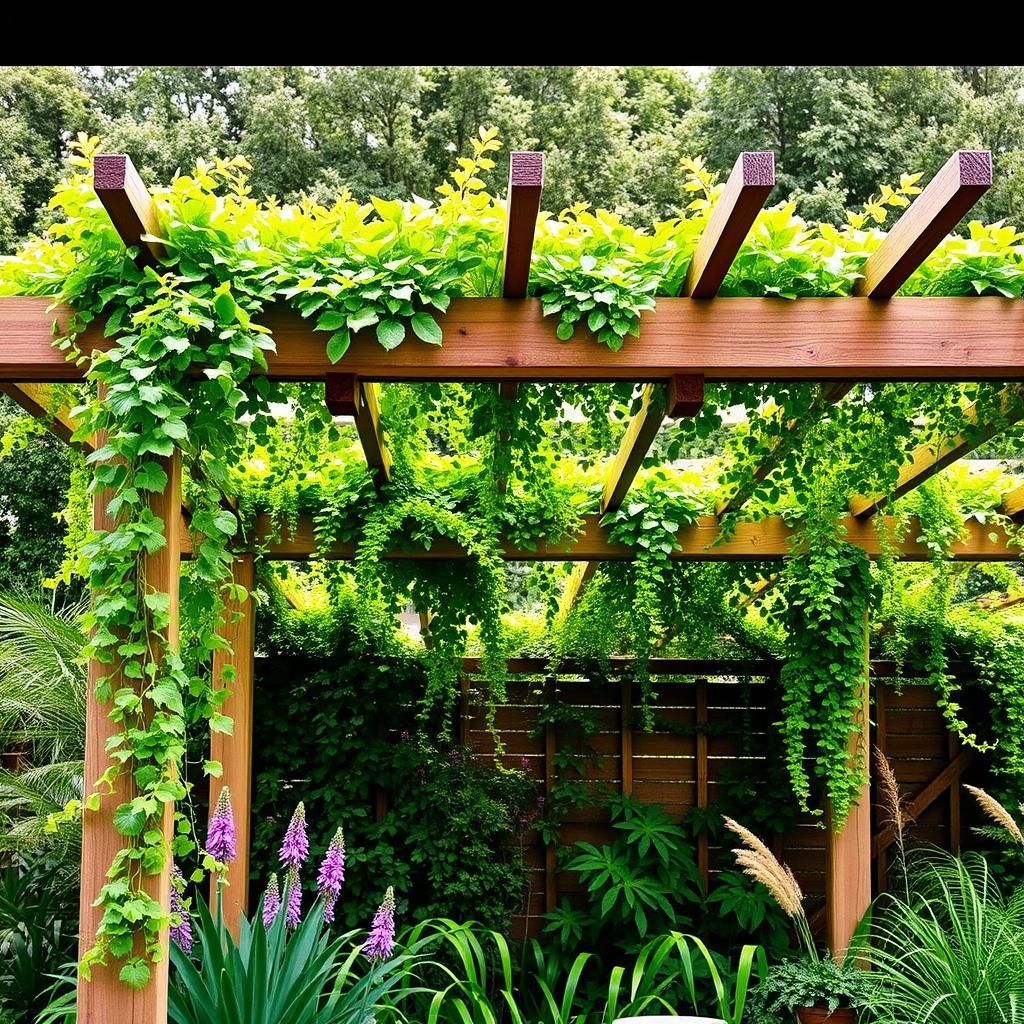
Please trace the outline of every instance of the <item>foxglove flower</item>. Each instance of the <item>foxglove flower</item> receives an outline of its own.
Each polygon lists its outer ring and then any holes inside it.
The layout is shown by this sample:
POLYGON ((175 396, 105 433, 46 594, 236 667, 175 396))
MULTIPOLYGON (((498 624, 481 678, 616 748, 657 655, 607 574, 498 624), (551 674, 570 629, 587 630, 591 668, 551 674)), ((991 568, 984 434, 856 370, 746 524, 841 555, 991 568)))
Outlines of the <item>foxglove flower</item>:
POLYGON ((205 851, 216 860, 223 863, 232 863, 237 858, 236 833, 229 788, 225 786, 220 790, 214 812, 210 821, 205 851))
POLYGON ((302 866, 308 856, 309 850, 304 804, 299 802, 294 812, 286 832, 280 852, 280 858, 283 865, 296 871, 302 866))
POLYGON ((379 907, 375 914, 368 938, 363 948, 363 954, 372 961, 380 961, 388 959, 393 955, 395 943, 395 904, 393 887, 388 886, 383 903, 379 907))
POLYGON ((185 885, 185 879, 179 868, 175 865, 172 869, 172 881, 170 891, 170 913, 180 915, 180 924, 170 926, 170 938, 186 955, 190 955, 193 947, 193 937, 190 917, 182 896, 182 890, 185 885))
POLYGON ((345 875, 345 845, 343 831, 339 826, 330 843, 318 875, 318 891, 325 901, 324 918, 325 923, 333 923, 335 905, 341 891, 345 875))
POLYGON ((262 914, 264 927, 269 929, 277 917, 281 907, 281 898, 277 873, 271 874, 264 896, 262 914))
POLYGON ((291 928, 297 927, 301 919, 302 889, 298 869, 292 866, 288 872, 286 879, 286 898, 287 902, 286 913, 286 925, 291 928))

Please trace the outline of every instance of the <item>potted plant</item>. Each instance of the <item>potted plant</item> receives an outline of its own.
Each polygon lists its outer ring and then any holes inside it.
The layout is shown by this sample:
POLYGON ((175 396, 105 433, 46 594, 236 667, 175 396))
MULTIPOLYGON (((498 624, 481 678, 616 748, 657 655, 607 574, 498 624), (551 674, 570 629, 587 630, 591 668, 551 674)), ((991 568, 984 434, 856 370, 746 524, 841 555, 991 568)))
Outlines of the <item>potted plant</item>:
POLYGON ((870 1005, 872 998, 872 980, 869 974, 851 960, 838 964, 828 957, 813 959, 807 956, 800 956, 773 966, 752 997, 751 1016, 755 1024, 776 1024, 794 1016, 800 1024, 854 1024, 858 1011, 870 1005))
POLYGON ((727 817, 724 824, 742 840, 742 847, 733 851, 739 864, 746 874, 765 885, 782 910, 792 921, 802 947, 801 954, 772 967, 753 994, 751 1012, 754 1024, 779 1024, 788 1015, 803 1024, 854 1024, 858 1011, 868 1006, 872 1000, 873 978, 850 956, 837 964, 828 952, 820 953, 813 940, 803 904, 803 895, 793 873, 752 832, 727 817))

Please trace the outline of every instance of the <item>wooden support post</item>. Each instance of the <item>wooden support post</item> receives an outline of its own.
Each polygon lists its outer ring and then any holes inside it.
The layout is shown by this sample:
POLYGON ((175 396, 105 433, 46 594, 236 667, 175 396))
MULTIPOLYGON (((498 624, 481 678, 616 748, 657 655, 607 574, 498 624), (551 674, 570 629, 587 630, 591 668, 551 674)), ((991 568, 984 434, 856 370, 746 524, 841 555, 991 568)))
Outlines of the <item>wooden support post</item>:
POLYGON ((116 230, 127 247, 138 247, 139 251, 136 261, 141 265, 156 265, 165 254, 164 246, 158 242, 142 240, 145 235, 155 236, 160 233, 155 206, 145 184, 127 154, 97 155, 94 159, 94 189, 116 230))
MULTIPOLYGON (((225 620, 218 633, 230 646, 231 650, 216 650, 213 655, 212 677, 214 689, 226 688, 231 691, 221 710, 234 721, 232 735, 211 731, 210 757, 223 765, 222 776, 210 779, 210 813, 214 810, 218 794, 223 787, 229 787, 233 807, 237 840, 237 859, 228 867, 223 892, 223 918, 233 936, 239 937, 241 916, 248 911, 253 730, 254 645, 255 641, 253 603, 251 597, 243 601, 230 600, 225 609, 225 620), (233 669, 233 680, 225 680, 226 669, 233 669)), ((243 587, 251 595, 254 588, 254 557, 251 553, 234 556, 231 583, 243 587)), ((218 901, 218 884, 215 878, 212 883, 211 907, 215 908, 218 901)))
POLYGON ((633 682, 628 678, 622 680, 621 684, 620 744, 621 766, 621 792, 624 797, 632 796, 633 790, 633 682))
POLYGON ((775 185, 774 154, 769 151, 741 153, 714 207, 693 255, 681 294, 698 299, 711 298, 716 294, 765 201, 775 185))
MULTIPOLYGON (((168 979, 167 932, 162 935, 165 956, 152 967, 153 977, 142 991, 134 991, 119 980, 117 965, 93 968, 91 982, 78 982, 77 1022, 86 1024, 166 1024, 168 979)), ((137 795, 128 765, 121 773, 113 794, 101 798, 99 810, 83 815, 80 902, 80 956, 90 948, 101 917, 101 910, 94 905, 113 859, 125 841, 113 824, 113 809, 137 795)), ((164 522, 165 547, 146 558, 145 574, 147 589, 170 595, 168 640, 173 647, 178 641, 178 607, 181 525, 181 461, 177 454, 162 462, 169 479, 165 491, 151 498, 152 513, 164 522)), ((94 698, 94 685, 99 678, 110 674, 110 666, 91 660, 89 667, 89 689, 86 700, 86 728, 84 774, 86 793, 112 762, 106 750, 107 739, 121 730, 108 717, 109 707, 94 698)), ((169 906, 170 854, 161 873, 143 877, 143 887, 165 908, 169 906)), ((95 496, 93 512, 94 529, 107 531, 116 525, 106 508, 111 496, 108 491, 95 496)), ((173 805, 165 803, 162 824, 164 834, 169 837, 173 828, 173 805)), ((129 680, 119 679, 118 685, 127 685, 129 680)))
POLYGON ((855 285, 855 294, 876 299, 889 299, 905 283, 936 247, 992 184, 992 160, 990 152, 959 150, 951 157, 889 231, 881 245, 866 261, 862 269, 862 277, 855 285))
POLYGON ((863 760, 863 776, 859 798, 838 833, 829 827, 827 842, 827 873, 826 886, 828 947, 838 962, 843 959, 858 925, 870 906, 872 895, 872 847, 870 769, 870 657, 868 649, 868 623, 865 615, 864 630, 864 667, 859 704, 855 715, 856 727, 850 734, 849 755, 863 760))
MULTIPOLYGON (((708 684, 706 679, 697 679, 695 686, 695 757, 696 803, 701 812, 707 810, 709 803, 708 740, 707 730, 708 716, 707 690, 708 684)), ((707 828, 702 828, 698 836, 697 843, 698 869, 707 893, 709 883, 709 839, 707 828)))
POLYGON ((390 480, 391 458, 386 446, 380 421, 379 402, 379 386, 361 381, 356 375, 349 373, 327 373, 325 385, 325 402, 332 415, 349 416, 353 418, 362 449, 375 486, 378 490, 390 480))

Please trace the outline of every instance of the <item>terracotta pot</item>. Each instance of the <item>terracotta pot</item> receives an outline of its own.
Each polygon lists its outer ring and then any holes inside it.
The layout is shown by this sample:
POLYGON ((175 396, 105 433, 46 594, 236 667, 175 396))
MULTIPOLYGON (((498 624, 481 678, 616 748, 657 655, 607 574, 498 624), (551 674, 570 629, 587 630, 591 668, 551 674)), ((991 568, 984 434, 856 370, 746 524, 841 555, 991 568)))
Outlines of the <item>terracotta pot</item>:
POLYGON ((796 1015, 800 1024, 855 1024, 856 1014, 853 1009, 840 1007, 831 1012, 826 1008, 811 1007, 796 1009, 796 1015))

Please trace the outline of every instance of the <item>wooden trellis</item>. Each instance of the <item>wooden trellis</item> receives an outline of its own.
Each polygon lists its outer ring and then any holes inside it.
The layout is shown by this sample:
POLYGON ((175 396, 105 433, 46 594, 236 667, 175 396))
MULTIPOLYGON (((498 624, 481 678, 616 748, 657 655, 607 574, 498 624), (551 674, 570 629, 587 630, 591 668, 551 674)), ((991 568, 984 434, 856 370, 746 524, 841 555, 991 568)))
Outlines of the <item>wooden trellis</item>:
MULTIPOLYGON (((378 485, 388 478, 390 462, 379 417, 376 384, 397 381, 494 381, 507 400, 521 381, 626 381, 645 386, 642 407, 612 468, 602 508, 621 503, 661 423, 663 387, 669 416, 692 414, 705 380, 821 382, 820 403, 838 401, 856 381, 1024 381, 1024 303, 996 298, 892 298, 895 293, 992 181, 988 153, 962 151, 955 154, 904 214, 866 264, 856 297, 787 300, 714 297, 773 183, 771 153, 742 154, 695 252, 682 297, 658 299, 657 309, 642 316, 640 336, 615 353, 588 337, 569 343, 558 341, 537 300, 524 297, 543 178, 541 154, 513 154, 502 298, 456 299, 441 318, 446 343, 438 347, 409 342, 388 353, 365 331, 356 335, 340 367, 329 363, 322 335, 291 309, 270 309, 264 319, 278 350, 268 354, 268 376, 282 380, 325 382, 332 409, 351 414, 378 485)), ((72 310, 40 297, 0 298, 0 386, 33 414, 45 416, 55 433, 67 439, 73 426, 66 409, 57 408, 46 383, 83 380, 86 368, 52 348, 53 324, 66 325, 72 310)), ((828 939, 841 953, 870 900, 872 841, 865 799, 841 832, 829 836, 828 939)), ((233 740, 215 739, 225 774, 213 786, 230 785, 241 822, 249 815, 253 642, 250 608, 224 627, 234 645, 233 740)), ((127 156, 97 157, 96 190, 126 246, 137 246, 140 262, 155 263, 163 253, 158 243, 141 240, 158 228, 157 210, 127 156)), ((106 968, 79 989, 79 1024, 162 1024, 166 1020, 167 958, 143 992, 131 992, 106 968)), ((733 536, 719 543, 719 519, 713 515, 679 531, 679 559, 779 560, 787 555, 790 530, 778 517, 740 525, 733 536)), ((96 922, 93 904, 111 858, 121 843, 110 812, 127 794, 104 798, 101 814, 87 814, 83 833, 82 942, 88 948, 96 922)), ((148 566, 148 582, 175 596, 180 558, 190 554, 181 510, 180 473, 176 458, 169 463, 168 489, 151 500, 154 513, 164 520, 168 544, 148 566)), ((263 517, 235 559, 234 580, 246 584, 252 580, 252 550, 268 558, 301 559, 317 554, 311 520, 302 520, 294 534, 276 538, 263 517)), ((584 563, 631 558, 630 549, 610 543, 596 516, 587 518, 582 535, 565 545, 539 545, 535 552, 502 545, 507 559, 573 560, 584 563)), ((970 561, 1016 558, 1003 531, 971 522, 953 556, 970 561)), ((106 769, 107 708, 89 695, 87 721, 86 784, 106 769)), ((901 494, 966 452, 985 430, 972 430, 968 440, 914 459, 900 480, 901 494)), ((879 556, 879 539, 867 518, 881 509, 882 500, 870 497, 854 501, 846 539, 879 556)), ((245 908, 245 855, 232 868, 225 911, 234 917, 245 908)), ((762 479, 799 440, 804 424, 793 422, 758 473, 762 479)), ((426 553, 393 552, 387 557, 460 558, 466 553, 440 540, 426 553)), ((109 346, 96 322, 78 339, 85 352, 109 346)), ((911 530, 899 554, 920 561, 928 555, 911 530)), ((1024 508, 1024 488, 1008 497, 1004 511, 1016 517, 1024 508)), ((167 900, 167 872, 151 879, 152 891, 167 900)), ((867 709, 860 716, 854 744, 867 744, 867 709)), ((353 558, 352 544, 336 544, 327 557, 353 558)), ((733 511, 750 497, 736 494, 718 510, 733 511)), ((96 499, 95 526, 106 525, 103 500, 96 499)), ((172 600, 172 635, 178 617, 172 600)))

